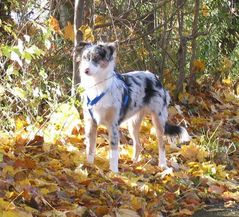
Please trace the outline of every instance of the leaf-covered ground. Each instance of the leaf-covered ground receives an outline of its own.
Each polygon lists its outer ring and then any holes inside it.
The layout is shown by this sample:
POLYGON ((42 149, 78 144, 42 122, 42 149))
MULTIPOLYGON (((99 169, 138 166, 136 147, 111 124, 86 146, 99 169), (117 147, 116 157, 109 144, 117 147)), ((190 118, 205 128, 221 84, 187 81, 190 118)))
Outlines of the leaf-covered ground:
POLYGON ((228 88, 218 85, 210 90, 206 88, 193 96, 185 93, 180 96, 180 105, 170 106, 170 120, 188 126, 188 130, 193 138, 189 144, 183 144, 180 148, 167 144, 167 155, 168 163, 175 171, 171 174, 165 174, 157 165, 157 144, 155 136, 155 131, 152 127, 149 119, 144 120, 141 132, 141 138, 144 148, 140 162, 134 164, 131 160, 132 150, 131 141, 125 128, 121 130, 121 141, 120 174, 114 174, 109 171, 107 133, 104 128, 99 128, 97 142, 97 157, 94 165, 87 164, 85 160, 84 133, 84 127, 75 108, 67 104, 60 105, 55 113, 49 115, 49 121, 42 126, 34 125, 28 125, 26 120, 20 117, 16 121, 16 130, 15 134, 0 133, 0 216, 6 217, 57 216, 61 217, 88 216, 189 216, 206 204, 222 202, 227 207, 236 206, 239 201, 239 152, 238 148, 239 140, 239 99, 232 94, 228 88))

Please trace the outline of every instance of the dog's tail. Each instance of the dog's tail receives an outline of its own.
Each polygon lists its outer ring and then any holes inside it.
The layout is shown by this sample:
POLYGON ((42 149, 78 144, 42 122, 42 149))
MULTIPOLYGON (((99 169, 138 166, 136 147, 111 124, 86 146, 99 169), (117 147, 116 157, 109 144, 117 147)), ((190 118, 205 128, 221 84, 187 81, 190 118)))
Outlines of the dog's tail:
POLYGON ((167 135, 171 137, 176 137, 178 136, 180 144, 181 143, 186 142, 191 140, 191 138, 186 129, 183 127, 170 124, 167 122, 166 121, 165 128, 165 135, 167 135))

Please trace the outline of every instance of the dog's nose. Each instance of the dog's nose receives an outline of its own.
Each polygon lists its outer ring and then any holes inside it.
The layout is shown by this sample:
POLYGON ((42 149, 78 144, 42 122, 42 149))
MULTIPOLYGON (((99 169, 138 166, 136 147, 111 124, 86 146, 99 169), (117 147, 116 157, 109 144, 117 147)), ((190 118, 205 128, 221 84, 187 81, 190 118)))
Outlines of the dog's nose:
POLYGON ((90 69, 88 68, 85 69, 85 74, 87 74, 88 75, 90 71, 90 69))

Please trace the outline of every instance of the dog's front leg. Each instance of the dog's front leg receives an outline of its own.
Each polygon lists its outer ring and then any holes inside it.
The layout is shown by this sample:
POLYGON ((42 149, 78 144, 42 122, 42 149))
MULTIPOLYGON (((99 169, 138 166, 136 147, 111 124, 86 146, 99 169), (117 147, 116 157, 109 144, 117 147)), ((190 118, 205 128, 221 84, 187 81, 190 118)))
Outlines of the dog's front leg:
POLYGON ((110 162, 110 170, 116 173, 118 173, 118 165, 119 153, 118 149, 119 141, 119 131, 118 124, 112 124, 112 125, 108 127, 109 134, 110 148, 109 156, 110 162))
POLYGON ((85 120, 85 137, 86 153, 87 161, 92 164, 94 163, 95 152, 96 142, 96 136, 97 124, 91 119, 87 119, 89 120, 85 120))

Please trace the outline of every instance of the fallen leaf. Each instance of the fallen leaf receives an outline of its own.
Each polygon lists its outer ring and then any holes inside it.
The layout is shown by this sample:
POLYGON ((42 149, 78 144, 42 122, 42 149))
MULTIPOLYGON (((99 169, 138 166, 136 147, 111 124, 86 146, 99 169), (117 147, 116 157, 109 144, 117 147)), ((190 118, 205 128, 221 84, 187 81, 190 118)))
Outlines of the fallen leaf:
POLYGON ((116 217, 140 217, 136 211, 128 209, 122 208, 118 208, 120 209, 117 209, 116 213, 116 217))

